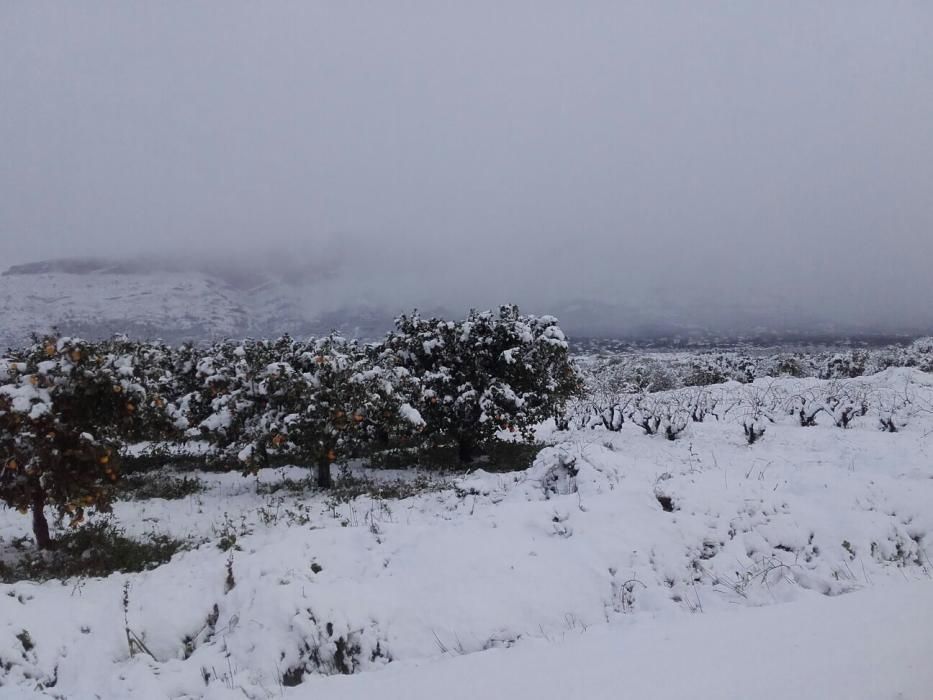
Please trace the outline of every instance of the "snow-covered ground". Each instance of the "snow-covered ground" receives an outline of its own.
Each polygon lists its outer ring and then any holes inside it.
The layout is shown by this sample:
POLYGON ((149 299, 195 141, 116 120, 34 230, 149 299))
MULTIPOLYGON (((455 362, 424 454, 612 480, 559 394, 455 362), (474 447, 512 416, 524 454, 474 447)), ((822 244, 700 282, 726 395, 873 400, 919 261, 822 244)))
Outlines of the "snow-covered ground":
MULTIPOLYGON (((741 408, 691 424, 674 442, 626 422, 618 432, 587 428, 545 435, 550 444, 527 471, 504 474, 477 473, 426 487, 412 498, 336 501, 325 494, 257 491, 257 480, 233 474, 202 474, 208 490, 177 501, 154 500, 117 503, 114 516, 134 537, 160 531, 205 542, 153 571, 97 579, 0 585, 0 697, 137 698, 450 698, 483 696, 509 698, 930 698, 933 675, 928 659, 933 652, 933 460, 933 377, 911 370, 891 370, 847 385, 881 405, 903 396, 897 410, 898 433, 881 432, 874 409, 842 430, 823 412, 811 428, 772 409, 789 397, 832 387, 816 380, 772 380, 717 389, 756 404, 765 394, 773 398, 764 438, 750 446, 744 440, 741 408), (236 548, 223 552, 216 544, 235 535, 236 548), (353 677, 324 677, 348 669, 353 677), (131 655, 128 633, 139 641, 131 655)), ((13 537, 28 534, 28 517, 0 510, 1 550, 13 537)), ((266 485, 307 472, 293 468, 260 473, 258 483, 266 485)), ((372 472, 374 479, 414 479, 413 473, 372 472)))
POLYGON ((889 589, 876 588, 829 600, 812 599, 783 605, 705 615, 651 620, 648 624, 605 625, 554 641, 532 640, 507 650, 498 649, 436 663, 398 663, 379 674, 317 678, 293 696, 334 700, 370 697, 421 700, 471 700, 475 698, 558 700, 583 697, 587 700, 713 698, 720 700, 826 700, 834 697, 849 700, 890 700, 930 697, 933 675, 930 658, 933 617, 933 585, 913 583, 889 589))

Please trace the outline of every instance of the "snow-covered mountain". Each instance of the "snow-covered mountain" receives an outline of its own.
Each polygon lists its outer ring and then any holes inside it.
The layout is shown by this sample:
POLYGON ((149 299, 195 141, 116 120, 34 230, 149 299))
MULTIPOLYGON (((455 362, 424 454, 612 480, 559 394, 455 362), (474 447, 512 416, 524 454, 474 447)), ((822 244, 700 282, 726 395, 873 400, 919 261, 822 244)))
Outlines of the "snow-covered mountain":
POLYGON ((335 328, 356 336, 380 335, 391 323, 392 311, 361 304, 351 307, 341 306, 314 281, 321 279, 312 273, 307 281, 296 281, 231 266, 195 264, 166 260, 135 260, 116 263, 100 259, 72 259, 13 266, 0 275, 0 344, 20 343, 34 332, 43 333, 54 327, 62 332, 97 337, 123 332, 140 337, 163 339, 170 342, 289 333, 302 334, 325 332, 335 328))
MULTIPOLYGON (((60 332, 94 338, 118 333, 175 343, 186 340, 200 341, 228 337, 322 334, 334 329, 356 337, 377 338, 391 327, 394 316, 416 307, 426 314, 457 316, 474 304, 490 303, 478 297, 456 304, 458 294, 445 288, 444 281, 377 265, 357 265, 331 258, 316 263, 286 256, 284 260, 198 260, 150 257, 115 260, 101 258, 61 259, 13 266, 0 274, 0 347, 21 343, 34 332, 42 333, 56 327, 60 332)), ((571 338, 608 338, 651 342, 657 345, 720 345, 737 340, 771 344, 809 339, 828 340, 854 336, 889 343, 892 333, 906 337, 930 334, 930 328, 863 328, 825 318, 805 309, 778 312, 780 298, 725 300, 712 304, 685 294, 640 297, 620 290, 601 299, 567 296, 548 301, 510 296, 497 302, 519 302, 525 312, 555 314, 571 338)))

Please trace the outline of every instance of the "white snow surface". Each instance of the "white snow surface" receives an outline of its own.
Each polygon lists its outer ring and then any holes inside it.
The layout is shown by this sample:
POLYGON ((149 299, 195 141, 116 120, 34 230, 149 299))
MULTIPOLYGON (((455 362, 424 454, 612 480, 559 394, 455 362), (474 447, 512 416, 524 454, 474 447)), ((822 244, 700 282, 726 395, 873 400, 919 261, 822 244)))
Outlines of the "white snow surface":
POLYGON ((316 678, 287 697, 338 700, 372 697, 403 700, 472 700, 476 698, 554 700, 583 697, 587 700, 713 698, 720 700, 828 700, 888 700, 930 697, 933 674, 929 659, 933 621, 933 585, 913 583, 886 589, 877 588, 830 600, 809 600, 760 608, 596 628, 582 632, 520 643, 509 649, 496 649, 437 662, 398 663, 377 674, 316 678))
MULTIPOLYGON (((627 423, 619 430, 540 431, 550 443, 526 471, 498 474, 477 471, 402 500, 361 496, 346 504, 321 494, 257 493, 257 485, 308 474, 300 467, 263 471, 256 480, 233 474, 201 474, 208 490, 175 502, 158 499, 115 504, 115 518, 133 537, 156 531, 205 542, 153 571, 91 579, 0 585, 0 698, 468 698, 865 698, 921 700, 931 697, 933 638, 933 463, 932 377, 906 369, 857 381, 868 391, 911 391, 912 407, 898 433, 880 432, 875 414, 858 417, 849 429, 836 428, 824 413, 815 427, 802 428, 789 417, 778 417, 758 443, 748 446, 737 420, 693 422, 681 438, 672 442, 627 423), (341 644, 353 651, 355 675, 338 677, 341 644), (129 654, 127 626, 152 653, 129 654), (238 549, 225 552, 215 546, 223 533, 235 532, 238 549), (289 671, 307 669, 300 685, 288 687, 289 671), (226 591, 227 563, 231 563, 236 586, 226 591), (126 582, 130 593, 126 622, 121 600, 126 582)), ((12 556, 11 539, 29 533, 29 518, 7 509, 0 512, 0 557, 12 556)), ((414 479, 414 472, 372 472, 355 468, 376 480, 414 479)), ((824 385, 816 380, 778 380, 787 391, 824 385)))

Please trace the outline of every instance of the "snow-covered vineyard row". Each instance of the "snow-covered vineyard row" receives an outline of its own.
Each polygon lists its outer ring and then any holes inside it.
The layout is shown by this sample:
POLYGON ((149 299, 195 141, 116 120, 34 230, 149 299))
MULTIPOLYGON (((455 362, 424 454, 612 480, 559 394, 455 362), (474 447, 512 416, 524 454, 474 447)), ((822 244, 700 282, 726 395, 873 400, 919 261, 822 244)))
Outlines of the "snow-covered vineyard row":
POLYGON ((724 351, 617 352, 583 354, 577 364, 588 374, 590 387, 597 393, 626 393, 642 391, 657 391, 688 386, 700 386, 731 381, 746 383, 765 377, 805 377, 825 379, 843 379, 871 375, 893 367, 909 367, 933 373, 933 338, 919 338, 905 346, 885 346, 873 348, 855 348, 816 352, 776 352, 728 350, 724 351))
MULTIPOLYGON (((188 540, 193 546, 150 572, 40 583, 24 581, 0 586, 0 697, 264 698, 275 697, 443 697, 438 688, 482 672, 485 695, 523 698, 511 674, 527 678, 528 697, 610 696, 626 680, 609 669, 628 669, 637 697, 682 697, 687 684, 702 697, 797 697, 923 698, 933 675, 920 661, 931 649, 932 598, 933 503, 933 376, 903 367, 852 380, 769 379, 627 397, 603 406, 581 405, 564 431, 543 424, 537 437, 547 444, 527 471, 454 477, 351 468, 354 476, 386 485, 380 492, 342 498, 310 488, 298 492, 287 487, 308 473, 305 468, 264 469, 253 479, 234 474, 198 474, 203 490, 176 500, 141 498, 116 502, 113 517, 135 539, 161 534, 188 540), (736 665, 685 684, 667 674, 729 662, 736 665), (745 427, 751 422, 765 429, 751 445, 745 427), (651 436, 643 426, 645 416, 661 417, 651 436), (574 668, 556 678, 554 670, 565 657, 574 668), (666 439, 666 429, 687 415, 685 425, 666 439), (670 668, 651 656, 670 649, 670 668), (851 605, 829 599, 858 591, 851 605), (778 604, 782 613, 744 610, 778 604), (788 679, 764 684, 756 674, 788 679)), ((27 519, 8 509, 0 512, 4 556, 14 555, 13 540, 29 534, 27 519)))
POLYGON ((691 423, 700 423, 709 420, 738 423, 750 445, 761 438, 769 425, 790 418, 802 427, 812 427, 821 422, 848 429, 856 422, 874 424, 878 429, 892 433, 904 428, 916 415, 933 413, 933 404, 917 384, 916 378, 930 375, 903 368, 893 368, 872 376, 853 379, 824 381, 813 379, 771 378, 742 383, 731 381, 719 384, 653 392, 619 393, 598 385, 572 403, 561 419, 561 428, 602 428, 617 432, 626 421, 634 422, 648 434, 660 433, 670 440, 681 438, 691 423))

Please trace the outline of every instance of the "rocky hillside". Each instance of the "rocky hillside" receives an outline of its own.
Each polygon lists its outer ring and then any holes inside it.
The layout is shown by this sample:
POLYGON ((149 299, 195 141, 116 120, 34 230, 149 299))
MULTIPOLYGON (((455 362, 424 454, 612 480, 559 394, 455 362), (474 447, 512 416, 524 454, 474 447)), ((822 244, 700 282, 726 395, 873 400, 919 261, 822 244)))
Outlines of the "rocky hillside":
POLYGON ((137 260, 114 263, 98 259, 51 261, 15 266, 0 274, 0 345, 18 344, 33 332, 43 333, 54 327, 62 332, 100 338, 120 331, 144 338, 160 338, 169 342, 250 336, 320 333, 336 328, 351 335, 379 335, 391 324, 392 312, 364 305, 346 308, 333 304, 312 281, 296 283, 256 272, 222 266, 188 265, 177 261, 137 260))

